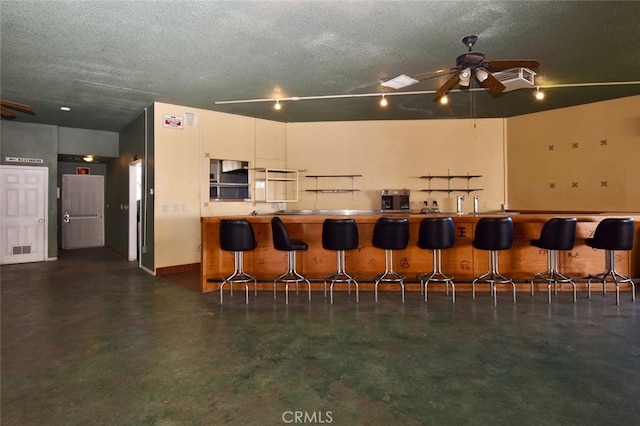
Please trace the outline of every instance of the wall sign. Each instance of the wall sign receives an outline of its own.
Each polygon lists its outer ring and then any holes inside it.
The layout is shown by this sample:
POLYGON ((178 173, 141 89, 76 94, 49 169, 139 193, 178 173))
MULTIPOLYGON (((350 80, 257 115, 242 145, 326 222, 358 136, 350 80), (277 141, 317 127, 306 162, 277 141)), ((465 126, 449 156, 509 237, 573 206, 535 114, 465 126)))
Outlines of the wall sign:
POLYGON ((165 128, 173 128, 182 130, 183 128, 183 117, 174 115, 164 114, 163 117, 163 124, 165 128))
POLYGON ((43 159, 30 158, 18 157, 5 157, 6 162, 13 162, 26 163, 37 164, 41 164, 43 163, 43 159))

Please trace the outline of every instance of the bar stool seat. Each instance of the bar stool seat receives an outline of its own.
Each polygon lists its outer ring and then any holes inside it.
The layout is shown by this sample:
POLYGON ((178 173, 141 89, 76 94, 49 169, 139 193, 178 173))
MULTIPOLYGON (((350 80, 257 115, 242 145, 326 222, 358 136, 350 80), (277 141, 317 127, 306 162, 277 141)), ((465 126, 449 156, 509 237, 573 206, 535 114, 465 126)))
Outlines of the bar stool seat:
POLYGON ((220 248, 225 251, 229 251, 234 253, 234 271, 230 276, 226 277, 220 286, 220 302, 223 303, 223 287, 228 282, 230 286, 230 294, 233 295, 233 283, 241 283, 245 284, 246 302, 248 305, 249 282, 254 282, 254 293, 257 297, 257 281, 255 277, 245 272, 243 262, 243 252, 254 250, 257 246, 252 225, 247 219, 221 219, 219 236, 220 248))
POLYGON ((378 274, 374 277, 375 282, 374 286, 375 292, 375 301, 378 302, 378 285, 382 282, 399 283, 401 287, 402 298, 402 302, 405 303, 405 294, 404 281, 405 277, 394 271, 393 266, 393 251, 405 249, 407 247, 409 239, 409 222, 407 218, 391 218, 381 217, 375 223, 372 241, 373 247, 385 249, 385 271, 378 274))
POLYGON ((327 276, 324 281, 324 294, 326 298, 326 292, 327 282, 330 282, 330 300, 333 305, 333 289, 335 283, 347 283, 349 295, 351 291, 351 283, 354 283, 356 294, 356 302, 359 302, 359 292, 357 280, 347 273, 346 268, 345 251, 358 248, 359 239, 357 225, 354 219, 325 219, 323 223, 322 234, 322 244, 324 249, 336 251, 336 272, 327 276))
POLYGON ((271 224, 274 248, 279 251, 287 251, 288 271, 274 279, 273 288, 275 300, 276 296, 276 285, 279 281, 285 283, 286 304, 288 304, 288 292, 290 283, 295 283, 296 287, 296 294, 299 290, 298 287, 300 282, 304 282, 307 284, 309 301, 311 298, 311 289, 309 280, 305 277, 296 271, 296 251, 308 251, 308 244, 300 239, 291 239, 285 225, 279 217, 276 216, 271 219, 271 224))
POLYGON ((476 225, 472 246, 476 249, 489 251, 488 264, 488 272, 476 277, 472 282, 472 296, 475 301, 475 284, 482 282, 487 283, 491 286, 491 291, 494 301, 494 306, 497 306, 497 299, 496 284, 511 284, 513 293, 513 301, 516 302, 516 291, 515 284, 512 279, 501 274, 498 269, 499 263, 498 261, 499 251, 510 249, 513 243, 513 220, 509 217, 502 218, 483 218, 479 219, 476 225))
POLYGON ((588 280, 588 297, 591 298, 591 284, 592 280, 602 281, 603 285, 603 294, 606 294, 606 283, 608 276, 615 283, 616 289, 616 304, 619 304, 619 285, 626 282, 630 284, 632 288, 632 301, 635 301, 635 285, 633 280, 617 271, 615 265, 615 251, 618 250, 628 251, 632 249, 634 238, 634 218, 606 218, 599 222, 595 231, 594 237, 585 239, 585 244, 593 248, 605 250, 605 265, 606 271, 600 274, 589 275, 588 280))
POLYGON ((421 283, 421 291, 424 291, 424 297, 426 302, 428 297, 428 285, 432 282, 444 282, 447 296, 449 293, 449 284, 452 288, 452 299, 455 304, 455 285, 453 281, 453 277, 447 275, 442 272, 441 259, 441 250, 453 247, 455 243, 455 229, 452 217, 438 217, 436 218, 426 218, 421 221, 419 229, 419 236, 417 244, 419 248, 433 251, 433 271, 421 274, 417 277, 421 283))
POLYGON ((577 218, 550 218, 544 225, 541 231, 540 238, 536 239, 530 241, 530 245, 546 250, 547 256, 547 271, 536 273, 530 281, 531 287, 531 295, 534 296, 534 282, 539 281, 543 281, 547 283, 548 295, 548 303, 552 302, 551 289, 551 285, 554 284, 554 294, 557 294, 558 285, 564 283, 570 283, 573 288, 573 301, 576 302, 576 285, 573 279, 564 275, 559 271, 558 252, 571 250, 574 246, 577 218))

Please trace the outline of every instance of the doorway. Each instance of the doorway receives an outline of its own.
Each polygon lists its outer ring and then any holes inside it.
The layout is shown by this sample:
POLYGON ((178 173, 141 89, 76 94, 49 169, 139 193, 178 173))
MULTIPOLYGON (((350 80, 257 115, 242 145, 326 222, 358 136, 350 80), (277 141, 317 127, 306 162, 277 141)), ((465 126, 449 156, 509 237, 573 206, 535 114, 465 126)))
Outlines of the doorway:
POLYGON ((104 246, 104 177, 99 175, 62 175, 62 209, 63 215, 62 226, 62 249, 71 249, 104 246))
POLYGON ((141 210, 142 180, 142 163, 140 159, 129 164, 129 202, 128 207, 129 211, 128 218, 128 260, 133 261, 140 260, 141 222, 141 210))
POLYGON ((10 264, 42 261, 46 259, 48 247, 47 217, 48 213, 48 167, 14 166, 4 166, 0 167, 0 195, 1 199, 0 208, 0 228, 2 245, 0 259, 0 264, 10 264))

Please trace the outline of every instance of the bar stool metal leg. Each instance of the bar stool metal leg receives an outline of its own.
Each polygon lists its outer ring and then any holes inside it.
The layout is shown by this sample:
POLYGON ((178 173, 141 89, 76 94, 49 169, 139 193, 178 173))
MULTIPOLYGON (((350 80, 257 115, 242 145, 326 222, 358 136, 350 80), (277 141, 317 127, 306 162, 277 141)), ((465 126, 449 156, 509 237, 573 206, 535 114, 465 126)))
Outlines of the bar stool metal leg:
POLYGON ((446 275, 442 272, 441 261, 441 249, 433 249, 433 270, 429 273, 425 273, 418 276, 421 283, 421 289, 424 293, 424 297, 425 303, 428 299, 428 284, 431 282, 444 282, 445 284, 446 295, 449 295, 449 284, 451 284, 452 290, 452 300, 455 304, 455 285, 451 277, 446 275))
POLYGON ((233 295, 233 283, 244 283, 245 287, 245 295, 246 303, 249 304, 249 282, 254 282, 254 294, 257 295, 257 281, 255 277, 244 272, 243 259, 243 251, 234 251, 234 272, 225 279, 220 286, 220 303, 223 303, 223 290, 224 284, 229 283, 230 289, 230 294, 233 295))
POLYGON ((296 271, 296 251, 287 251, 288 267, 288 271, 274 279, 273 285, 274 299, 276 298, 276 286, 277 282, 281 282, 285 283, 285 296, 286 304, 288 304, 289 283, 295 283, 296 287, 296 294, 299 294, 299 282, 306 282, 308 289, 308 297, 311 301, 311 289, 309 280, 296 271))
POLYGON ((348 286, 348 291, 350 295, 350 286, 353 281, 355 286, 356 296, 356 302, 359 302, 359 290, 358 283, 355 278, 348 274, 345 269, 346 264, 345 257, 345 250, 337 250, 336 258, 337 268, 336 272, 326 277, 324 281, 324 294, 326 298, 326 292, 327 282, 330 282, 330 303, 333 304, 333 288, 335 283, 346 283, 348 286))
POLYGON ((393 270, 393 250, 385 249, 385 271, 376 275, 375 280, 374 288, 375 294, 375 301, 378 302, 378 284, 381 282, 396 282, 401 285, 402 301, 404 304, 405 300, 405 290, 404 281, 405 277, 399 274, 393 270))
POLYGON ((552 302, 551 293, 551 285, 554 284, 554 294, 557 295, 558 285, 565 283, 569 283, 572 285, 573 295, 573 302, 576 303, 577 297, 576 285, 573 279, 559 272, 558 261, 558 250, 549 249, 547 252, 547 270, 540 273, 536 273, 530 281, 531 289, 531 295, 534 296, 534 281, 544 281, 547 283, 548 291, 548 303, 552 302))
POLYGON ((516 303, 516 289, 515 284, 512 279, 501 274, 498 269, 498 260, 499 252, 495 250, 489 250, 488 272, 479 276, 472 281, 472 297, 475 301, 475 285, 480 282, 485 282, 490 285, 495 307, 497 304, 497 297, 496 284, 512 284, 513 302, 516 303))
POLYGON ((603 294, 606 294, 606 287, 607 277, 611 277, 616 287, 616 304, 619 305, 619 285, 626 282, 630 284, 632 288, 632 301, 635 301, 635 283, 631 278, 619 273, 615 268, 615 250, 605 250, 605 272, 600 274, 590 275, 588 281, 588 298, 591 298, 591 281, 593 280, 602 281, 603 285, 603 294))

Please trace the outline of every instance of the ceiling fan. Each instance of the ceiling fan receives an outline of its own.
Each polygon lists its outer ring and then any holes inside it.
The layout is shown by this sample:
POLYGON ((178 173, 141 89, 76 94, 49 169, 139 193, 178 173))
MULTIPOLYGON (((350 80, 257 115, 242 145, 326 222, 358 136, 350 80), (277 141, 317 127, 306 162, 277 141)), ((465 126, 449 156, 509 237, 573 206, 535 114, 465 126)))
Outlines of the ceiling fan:
POLYGON ((492 72, 515 68, 522 68, 535 69, 539 67, 539 62, 534 59, 521 59, 487 60, 484 53, 479 51, 473 51, 472 49, 478 39, 478 35, 467 35, 460 40, 469 50, 456 58, 456 66, 448 70, 442 70, 421 74, 414 78, 404 75, 393 78, 382 83, 383 86, 397 89, 405 87, 433 77, 454 73, 446 82, 439 87, 434 96, 434 101, 439 100, 457 84, 463 87, 469 87, 472 76, 484 87, 493 93, 502 93, 506 87, 492 72))
POLYGON ((0 114, 2 118, 7 119, 15 119, 16 115, 10 110, 13 110, 28 114, 35 115, 35 112, 32 107, 27 105, 5 100, 0 100, 0 114))

